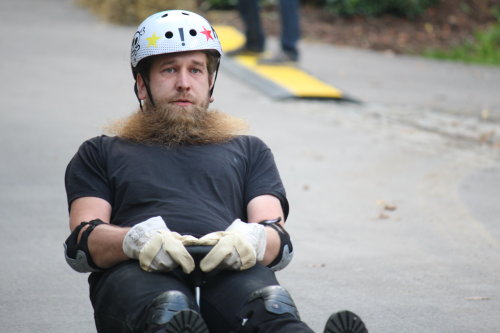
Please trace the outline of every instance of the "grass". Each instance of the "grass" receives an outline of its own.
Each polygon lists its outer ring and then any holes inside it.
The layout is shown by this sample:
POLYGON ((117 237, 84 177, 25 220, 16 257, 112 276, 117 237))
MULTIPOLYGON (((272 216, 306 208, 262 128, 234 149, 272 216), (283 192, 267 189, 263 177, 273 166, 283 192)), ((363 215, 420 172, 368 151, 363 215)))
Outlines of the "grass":
POLYGON ((490 65, 500 66, 500 23, 496 23, 488 28, 487 30, 476 32, 474 40, 466 42, 462 45, 453 48, 449 50, 429 50, 424 53, 424 56, 437 59, 461 61, 468 63, 474 63, 490 65))

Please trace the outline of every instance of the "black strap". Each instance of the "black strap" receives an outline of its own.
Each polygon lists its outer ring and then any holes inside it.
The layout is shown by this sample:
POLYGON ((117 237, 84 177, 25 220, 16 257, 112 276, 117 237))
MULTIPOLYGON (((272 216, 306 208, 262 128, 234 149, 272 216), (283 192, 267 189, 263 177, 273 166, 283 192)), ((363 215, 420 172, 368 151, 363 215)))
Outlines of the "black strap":
MULTIPOLYGON (((88 222, 82 222, 80 225, 77 229, 81 230, 84 226, 89 225, 89 226, 83 233, 78 244, 78 249, 80 249, 84 251, 84 252, 88 254, 87 259, 88 262, 90 266, 96 269, 101 269, 101 268, 97 266, 93 260, 89 250, 88 247, 88 238, 90 234, 98 225, 106 223, 99 219, 96 219, 88 222)), ((78 236, 79 232, 78 230, 78 233, 74 233, 78 236)))
POLYGON ((293 246, 290 237, 288 233, 278 222, 282 221, 280 216, 276 219, 272 220, 265 220, 258 223, 268 227, 270 227, 277 231, 280 238, 280 250, 277 256, 267 267, 272 267, 276 265, 280 262, 282 258, 285 245, 288 245, 290 253, 293 251, 293 246))

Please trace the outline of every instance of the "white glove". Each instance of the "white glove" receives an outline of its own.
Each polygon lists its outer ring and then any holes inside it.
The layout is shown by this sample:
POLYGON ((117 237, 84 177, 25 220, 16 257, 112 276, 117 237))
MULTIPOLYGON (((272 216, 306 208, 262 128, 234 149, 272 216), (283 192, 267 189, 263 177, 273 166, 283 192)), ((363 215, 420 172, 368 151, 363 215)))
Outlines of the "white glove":
POLYGON ((184 272, 188 274, 194 270, 194 261, 187 251, 183 244, 183 240, 187 243, 196 241, 196 238, 189 236, 182 236, 177 233, 170 231, 161 217, 157 216, 140 223, 131 228, 127 233, 123 241, 122 246, 124 252, 128 257, 139 260, 141 268, 146 271, 171 271, 180 265, 184 272))
POLYGON ((216 268, 230 269, 235 270, 244 270, 253 266, 259 261, 263 260, 266 247, 266 234, 264 226, 256 223, 246 223, 236 219, 224 232, 215 232, 200 238, 198 244, 203 245, 215 245, 213 249, 201 260, 200 265, 201 271, 208 272, 216 268))

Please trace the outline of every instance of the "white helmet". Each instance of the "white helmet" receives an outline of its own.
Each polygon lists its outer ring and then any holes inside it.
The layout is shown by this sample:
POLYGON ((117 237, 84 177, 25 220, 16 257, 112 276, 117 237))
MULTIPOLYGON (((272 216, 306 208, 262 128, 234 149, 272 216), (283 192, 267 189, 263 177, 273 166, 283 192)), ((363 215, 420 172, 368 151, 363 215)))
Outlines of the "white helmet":
POLYGON ((134 36, 131 47, 131 64, 134 71, 139 62, 146 57, 169 53, 192 51, 213 51, 218 58, 222 57, 222 50, 220 42, 215 31, 207 20, 198 14, 189 11, 179 10, 170 10, 157 13, 150 16, 140 24, 137 31, 134 36))

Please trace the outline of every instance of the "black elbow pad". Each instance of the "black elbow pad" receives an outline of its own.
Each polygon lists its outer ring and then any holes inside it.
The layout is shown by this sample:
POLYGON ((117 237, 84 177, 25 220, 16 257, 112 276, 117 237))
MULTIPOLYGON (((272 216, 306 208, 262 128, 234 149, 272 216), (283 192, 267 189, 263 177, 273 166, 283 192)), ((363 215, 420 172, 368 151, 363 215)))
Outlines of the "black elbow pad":
POLYGON ((88 238, 90 234, 95 228, 97 226, 104 223, 106 223, 98 219, 97 219, 89 222, 82 222, 69 236, 64 243, 65 254, 65 258, 70 267, 74 269, 75 271, 83 273, 90 272, 97 272, 103 270, 94 263, 88 248, 88 238), (83 232, 79 242, 77 242, 81 229, 87 225, 90 226, 83 232))
POLYGON ((276 258, 271 262, 268 266, 271 270, 276 271, 282 270, 284 268, 290 263, 293 257, 293 246, 289 234, 282 226, 277 223, 282 219, 278 218, 279 219, 259 222, 267 227, 271 227, 277 231, 280 238, 280 251, 276 258))

